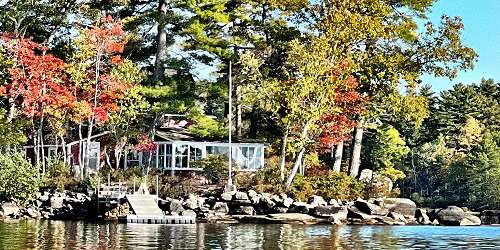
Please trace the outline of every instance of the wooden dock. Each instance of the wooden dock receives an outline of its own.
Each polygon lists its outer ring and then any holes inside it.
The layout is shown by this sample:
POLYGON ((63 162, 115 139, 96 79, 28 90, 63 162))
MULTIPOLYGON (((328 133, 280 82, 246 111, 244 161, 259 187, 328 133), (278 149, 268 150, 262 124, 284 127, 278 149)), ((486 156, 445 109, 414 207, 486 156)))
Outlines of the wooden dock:
POLYGON ((197 223, 195 217, 187 216, 161 215, 163 216, 147 216, 131 215, 127 215, 126 218, 126 222, 129 223, 155 224, 193 224, 197 223))
POLYGON ((159 207, 157 201, 157 197, 153 195, 145 194, 133 194, 131 195, 126 195, 125 197, 130 205, 135 214, 131 215, 127 215, 126 220, 127 223, 133 223, 156 224, 194 224, 197 218, 190 216, 164 215, 163 211, 159 207))

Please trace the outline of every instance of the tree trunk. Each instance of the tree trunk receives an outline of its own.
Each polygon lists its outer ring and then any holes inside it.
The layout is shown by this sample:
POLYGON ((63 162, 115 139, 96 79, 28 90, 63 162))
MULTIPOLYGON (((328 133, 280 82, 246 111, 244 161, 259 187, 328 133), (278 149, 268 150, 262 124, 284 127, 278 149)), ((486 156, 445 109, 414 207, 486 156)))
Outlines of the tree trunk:
POLYGON ((286 187, 287 189, 290 188, 290 187, 297 172, 302 163, 302 159, 305 152, 305 147, 302 147, 295 161, 294 165, 290 174, 288 178, 286 183, 286 187))
POLYGON ((15 100, 13 98, 9 98, 9 111, 7 119, 7 122, 10 123, 13 119, 14 118, 16 109, 15 104, 15 100))
MULTIPOLYGON (((286 188, 289 189, 297 172, 302 163, 302 159, 305 152, 305 142, 304 145, 301 145, 298 151, 299 152, 295 160, 295 162, 290 174, 286 182, 286 188)), ((305 141, 307 138, 308 129, 312 123, 312 120, 308 120, 304 126, 302 130, 301 137, 301 139, 305 141)))
POLYGON ((350 169, 350 176, 355 177, 357 177, 359 173, 359 169, 361 161, 360 158, 361 154, 362 140, 364 130, 363 127, 363 122, 359 121, 355 130, 354 145, 353 144, 352 159, 350 169))
POLYGON ((115 146, 114 153, 115 151, 115 165, 116 169, 119 169, 120 163, 124 148, 128 139, 127 137, 121 137, 117 142, 117 143, 115 146))
POLYGON ((241 138, 242 136, 242 117, 241 92, 241 88, 242 87, 238 86, 236 88, 236 100, 237 104, 236 109, 236 126, 237 138, 241 138))
POLYGON ((345 142, 341 141, 337 144, 334 158, 333 171, 340 172, 341 170, 341 166, 343 150, 344 143, 345 142))
POLYGON ((249 133, 249 137, 253 139, 256 139, 257 135, 258 125, 258 117, 257 106, 254 105, 252 108, 251 113, 250 124, 249 133))
POLYGON ((159 17, 157 31, 157 46, 153 77, 157 80, 162 80, 164 77, 164 69, 163 62, 167 53, 167 41, 166 20, 166 16, 168 8, 167 4, 165 0, 161 0, 158 7, 158 11, 159 17))
POLYGON ((280 169, 280 178, 281 182, 284 182, 285 178, 284 171, 285 173, 286 155, 286 148, 289 132, 289 127, 287 126, 283 137, 282 146, 281 158, 280 169))

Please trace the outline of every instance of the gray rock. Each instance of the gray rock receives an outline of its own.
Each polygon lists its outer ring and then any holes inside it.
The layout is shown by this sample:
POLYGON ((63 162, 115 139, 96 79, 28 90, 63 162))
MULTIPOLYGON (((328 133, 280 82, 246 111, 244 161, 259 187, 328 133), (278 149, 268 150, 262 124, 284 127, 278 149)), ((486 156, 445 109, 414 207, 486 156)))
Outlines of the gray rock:
POLYGON ((183 211, 184 211, 183 205, 182 201, 181 201, 177 199, 173 199, 170 203, 169 208, 170 213, 174 214, 179 214, 183 211))
POLYGON ((276 222, 278 223, 291 224, 317 224, 325 221, 324 219, 316 218, 312 216, 300 213, 282 213, 280 214, 269 214, 268 217, 272 219, 276 222))
POLYGON ((321 206, 315 207, 312 211, 312 215, 319 217, 328 218, 331 220, 336 222, 347 219, 348 211, 347 207, 341 206, 333 206, 330 205, 326 206, 321 206))
POLYGON ((481 212, 480 216, 482 223, 483 224, 487 225, 496 224, 500 224, 500 210, 485 210, 481 212))
POLYGON ((354 206, 361 212, 370 215, 382 215, 386 214, 381 207, 378 206, 374 204, 368 202, 364 200, 358 200, 354 202, 354 206))
POLYGON ((274 203, 279 204, 283 204, 283 199, 278 195, 272 195, 271 199, 274 203))
POLYGON ((371 181, 373 177, 373 171, 369 169, 363 169, 360 173, 359 180, 365 182, 371 182, 371 181))
POLYGON ((294 202, 292 198, 285 198, 283 201, 282 205, 287 208, 289 208, 293 203, 294 202))
POLYGON ((260 203, 259 203, 261 207, 268 210, 273 208, 276 204, 272 200, 270 197, 266 196, 263 195, 260 199, 260 203))
POLYGON ((290 208, 289 211, 291 213, 295 213, 308 214, 310 210, 311 206, 309 204, 302 202, 294 202, 290 208))
POLYGON ((192 194, 190 194, 187 199, 183 202, 183 206, 188 209, 190 209, 192 210, 197 208, 198 206, 198 197, 192 194))
POLYGON ((419 208, 421 209, 417 209, 415 215, 416 218, 418 223, 424 225, 429 225, 433 223, 430 220, 426 210, 419 208))
POLYGON ((195 212, 192 210, 185 210, 181 212, 180 215, 184 216, 195 217, 197 216, 196 212, 195 212))
POLYGON ((460 221, 460 226, 477 226, 481 225, 481 219, 478 217, 474 215, 468 214, 466 214, 464 218, 460 221))
POLYGON ((311 196, 308 201, 309 204, 315 207, 318 206, 324 206, 328 205, 326 201, 321 196, 313 195, 315 196, 311 196))
POLYGON ((358 219, 365 220, 372 219, 374 216, 364 213, 360 211, 355 207, 348 207, 348 213, 347 218, 350 219, 358 219))
POLYGON ((407 219, 402 215, 396 212, 389 212, 388 216, 386 216, 395 220, 395 221, 404 223, 404 224, 408 223, 407 219))
POLYGON ((235 197, 236 200, 247 200, 249 199, 247 194, 244 192, 236 192, 235 197))
POLYGON ((28 207, 26 211, 27 215, 31 217, 32 218, 39 218, 41 217, 41 213, 34 208, 32 207, 28 207))
POLYGON ((389 225, 405 225, 405 222, 397 220, 391 217, 385 216, 375 216, 374 218, 378 223, 376 224, 389 225))
POLYGON ((221 194, 221 199, 224 201, 231 201, 233 197, 233 193, 229 192, 228 192, 221 194))
POLYGON ((60 196, 54 196, 50 198, 50 207, 56 209, 62 208, 64 205, 64 198, 60 196))
POLYGON ((330 202, 329 200, 328 205, 330 205, 336 207, 340 206, 341 204, 340 205, 336 199, 330 199, 330 202))
POLYGON ((249 190, 248 193, 248 197, 251 199, 258 196, 258 193, 257 192, 253 190, 249 190))
POLYGON ((218 213, 219 214, 228 214, 229 212, 229 208, 227 204, 228 203, 222 202, 216 202, 213 208, 214 212, 218 213))
POLYGON ((416 208, 416 204, 412 201, 410 199, 402 198, 385 198, 383 202, 383 207, 387 209, 391 212, 396 212, 405 216, 409 217, 409 216, 413 217, 415 216, 416 208))
POLYGON ((255 209, 251 206, 243 206, 236 208, 232 213, 232 214, 249 215, 254 215, 256 214, 255 209))
POLYGON ((273 206, 272 213, 286 213, 288 212, 288 208, 286 207, 279 206, 275 206, 274 208, 273 206))
POLYGON ((4 216, 13 216, 19 213, 20 209, 20 207, 16 204, 13 202, 6 202, 2 204, 1 203, 0 210, 4 212, 3 213, 4 216))
POLYGON ((198 197, 197 200, 197 206, 199 207, 203 207, 205 204, 206 198, 202 197, 198 197))
POLYGON ((48 202, 50 198, 48 194, 45 193, 41 195, 36 199, 42 202, 48 202))
POLYGON ((461 222, 465 217, 466 215, 464 211, 460 208, 455 206, 448 206, 447 208, 441 209, 436 211, 437 218, 440 224, 450 226, 459 226, 461 222))
POLYGON ((262 196, 259 194, 258 194, 255 196, 250 198, 250 199, 252 203, 252 204, 256 205, 260 203, 260 200, 262 196))

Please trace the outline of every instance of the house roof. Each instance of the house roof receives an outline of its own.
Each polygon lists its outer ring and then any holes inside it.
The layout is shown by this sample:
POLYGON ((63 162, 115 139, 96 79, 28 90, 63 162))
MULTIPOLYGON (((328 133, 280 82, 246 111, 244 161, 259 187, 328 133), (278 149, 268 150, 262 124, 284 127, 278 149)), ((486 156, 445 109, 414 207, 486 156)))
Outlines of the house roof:
MULTIPOLYGON (((156 130, 155 139, 157 141, 187 141, 210 142, 227 142, 227 138, 220 138, 216 139, 210 138, 205 138, 197 136, 192 133, 190 133, 187 129, 183 128, 160 128, 156 130)), ((233 138, 232 142, 237 143, 259 143, 266 144, 265 142, 254 139, 244 139, 233 138)))

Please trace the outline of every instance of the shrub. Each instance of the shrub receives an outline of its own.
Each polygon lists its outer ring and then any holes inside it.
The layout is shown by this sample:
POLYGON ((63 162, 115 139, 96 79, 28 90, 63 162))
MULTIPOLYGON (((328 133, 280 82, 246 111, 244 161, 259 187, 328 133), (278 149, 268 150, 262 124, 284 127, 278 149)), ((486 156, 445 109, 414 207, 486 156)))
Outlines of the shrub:
MULTIPOLYGON (((212 183, 216 184, 221 183, 222 180, 226 180, 228 175, 228 158, 225 156, 215 155, 211 155, 206 158, 192 162, 191 165, 193 167, 202 169, 202 175, 208 180, 212 183)), ((233 161, 232 173, 234 177, 238 171, 237 165, 233 161)))
POLYGON ((279 161, 279 157, 273 157, 268 160, 266 166, 263 168, 258 170, 255 176, 255 180, 256 182, 255 187, 255 191, 259 192, 280 193, 284 192, 285 188, 283 184, 280 179, 279 161))
POLYGON ((35 193, 39 191, 40 179, 38 168, 31 165, 26 159, 24 154, 19 151, 8 151, 0 153, 0 196, 9 199, 13 199, 21 204, 25 204, 29 201, 35 198, 35 193))
POLYGON ((319 195, 326 199, 354 200, 355 199, 362 196, 364 187, 361 182, 343 172, 331 172, 326 176, 305 176, 297 175, 289 192, 298 200, 305 201, 312 195, 319 195))
POLYGON ((58 156, 50 159, 47 162, 47 170, 45 175, 42 179, 42 187, 50 189, 54 189, 58 191, 71 190, 80 192, 85 190, 84 184, 77 178, 71 175, 70 170, 70 166, 64 162, 62 157, 58 156))

